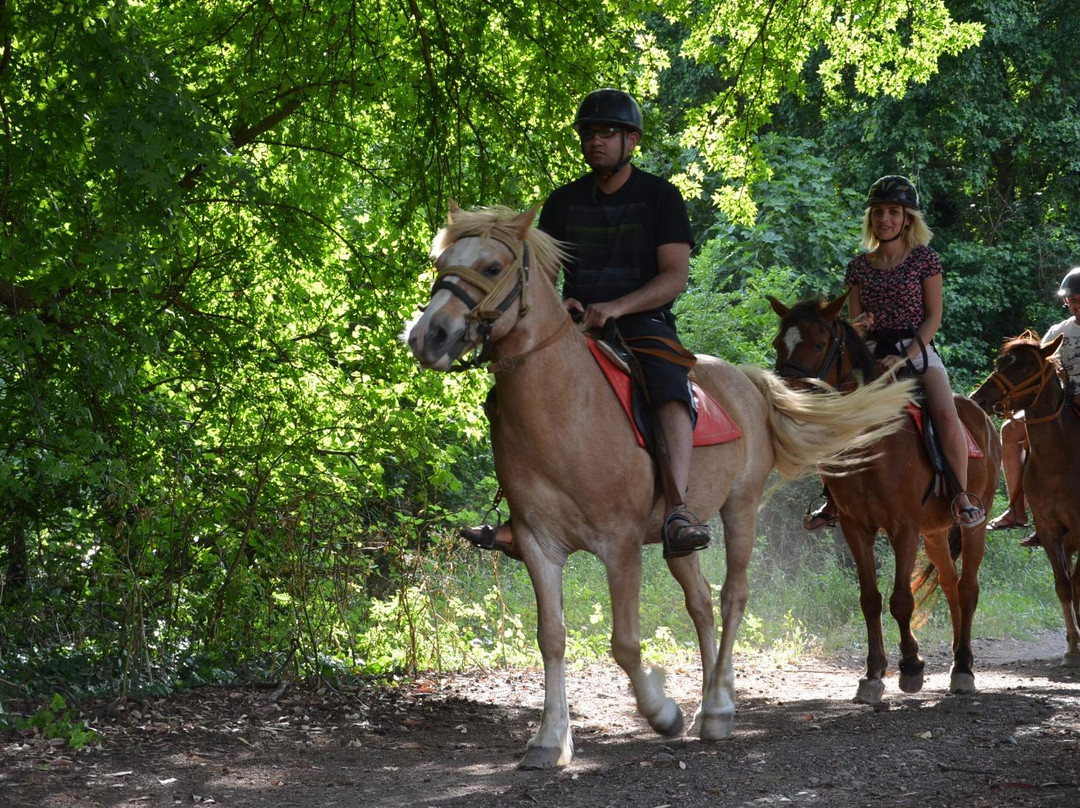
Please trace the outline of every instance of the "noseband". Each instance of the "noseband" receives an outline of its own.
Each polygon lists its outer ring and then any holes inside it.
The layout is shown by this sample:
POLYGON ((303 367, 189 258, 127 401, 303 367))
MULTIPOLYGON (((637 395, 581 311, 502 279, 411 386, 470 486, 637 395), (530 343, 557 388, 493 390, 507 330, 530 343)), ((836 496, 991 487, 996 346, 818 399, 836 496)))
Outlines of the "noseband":
MULTIPOLYGON (((1025 410, 1037 403, 1051 378, 1058 377, 1058 372, 1052 363, 1045 360, 1040 356, 1041 367, 1030 376, 1015 383, 999 370, 995 370, 987 380, 996 386, 1001 394, 1001 398, 994 405, 995 414, 1011 419, 1018 408, 1013 403, 1013 398, 1033 392, 1031 403, 1025 410)), ((1029 425, 1047 422, 1056 419, 1064 408, 1066 397, 1062 388, 1059 404, 1051 414, 1035 418, 1025 415, 1025 422, 1029 425)), ((1019 346, 1039 354, 1034 348, 1025 345, 1019 346)))

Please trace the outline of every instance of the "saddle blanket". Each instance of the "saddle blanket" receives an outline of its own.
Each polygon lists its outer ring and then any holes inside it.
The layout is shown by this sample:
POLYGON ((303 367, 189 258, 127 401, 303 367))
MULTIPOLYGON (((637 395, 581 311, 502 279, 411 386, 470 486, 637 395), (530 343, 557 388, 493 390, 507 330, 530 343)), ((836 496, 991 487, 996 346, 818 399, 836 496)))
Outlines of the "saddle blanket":
MULTIPOLYGON (((722 444, 741 438, 741 431, 720 403, 706 392, 695 382, 691 383, 697 411, 697 419, 693 434, 693 446, 706 446, 722 444)), ((646 442, 637 425, 633 410, 632 381, 627 370, 613 359, 592 338, 586 338, 589 348, 620 402, 629 419, 639 445, 645 448, 646 442)))
MULTIPOLYGON (((963 427, 967 445, 969 458, 982 458, 984 454, 965 425, 961 424, 963 427)), ((907 410, 920 435, 923 435, 923 413, 922 408, 910 402, 907 406, 907 410)))

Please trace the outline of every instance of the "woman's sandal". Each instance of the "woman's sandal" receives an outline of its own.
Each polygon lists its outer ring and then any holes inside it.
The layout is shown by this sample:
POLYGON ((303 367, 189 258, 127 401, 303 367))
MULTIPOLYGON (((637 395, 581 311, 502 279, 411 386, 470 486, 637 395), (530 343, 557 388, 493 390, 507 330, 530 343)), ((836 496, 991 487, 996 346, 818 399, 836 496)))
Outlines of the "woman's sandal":
POLYGON ((978 497, 970 492, 965 491, 955 496, 951 504, 951 510, 954 516, 954 522, 963 528, 972 529, 981 525, 986 521, 986 513, 978 497), (966 496, 970 503, 973 499, 979 505, 972 505, 962 508, 956 507, 960 496, 966 496), (970 521, 964 521, 962 517, 967 514, 973 515, 970 521))
POLYGON ((1022 522, 1014 518, 1002 515, 991 521, 988 526, 989 531, 1005 530, 1022 527, 1027 527, 1028 524, 1026 520, 1022 522))
POLYGON ((665 559, 684 556, 707 547, 710 541, 710 534, 707 526, 699 523, 698 518, 684 508, 677 508, 672 510, 666 518, 661 532, 663 547, 663 555, 665 559), (675 526, 675 522, 683 522, 682 526, 675 526))

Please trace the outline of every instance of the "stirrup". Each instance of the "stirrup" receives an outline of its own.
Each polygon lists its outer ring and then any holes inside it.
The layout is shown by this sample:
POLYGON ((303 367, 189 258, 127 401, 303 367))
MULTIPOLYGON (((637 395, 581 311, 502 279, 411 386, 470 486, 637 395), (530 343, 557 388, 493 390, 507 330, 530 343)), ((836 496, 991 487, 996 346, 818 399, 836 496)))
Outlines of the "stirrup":
POLYGON ((700 523, 697 517, 684 508, 675 508, 669 513, 664 522, 661 532, 663 547, 663 555, 665 559, 681 557, 706 548, 710 542, 710 534, 707 526, 700 523), (677 521, 687 523, 680 527, 671 527, 677 521))

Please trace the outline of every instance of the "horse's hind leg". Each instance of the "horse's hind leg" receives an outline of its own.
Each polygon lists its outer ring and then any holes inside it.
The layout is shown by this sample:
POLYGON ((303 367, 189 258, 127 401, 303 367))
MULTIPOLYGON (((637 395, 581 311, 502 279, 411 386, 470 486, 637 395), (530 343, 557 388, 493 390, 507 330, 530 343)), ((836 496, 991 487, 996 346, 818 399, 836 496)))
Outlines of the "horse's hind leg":
POLYGON ((692 728, 703 740, 720 740, 728 737, 733 730, 736 707, 735 697, 734 646, 738 628, 741 623, 749 597, 749 589, 747 573, 756 531, 757 499, 748 497, 741 503, 729 501, 722 511, 725 544, 726 574, 721 593, 722 630, 716 663, 708 673, 702 705, 695 716, 692 728))
MULTIPOLYGON (((686 609, 694 624, 699 643, 702 673, 702 701, 704 702, 707 685, 717 658, 717 646, 712 596, 709 585, 701 571, 700 554, 691 555, 668 559, 668 566, 673 576, 682 587, 686 609)), ((700 708, 690 730, 690 734, 700 735, 700 708)))
POLYGON ((1063 667, 1076 668, 1080 667, 1080 626, 1077 621, 1080 614, 1080 557, 1070 571, 1071 557, 1065 545, 1066 537, 1062 531, 1055 533, 1040 526, 1039 531, 1040 542, 1045 550, 1052 569, 1055 582, 1055 590, 1062 607, 1066 631, 1067 649, 1062 661, 1063 667))
MULTIPOLYGON (((566 637, 562 601, 563 594, 562 565, 547 558, 543 553, 536 551, 527 553, 525 561, 535 591, 538 614, 538 627, 537 636, 545 673, 545 689, 544 704, 539 728, 527 745, 526 753, 518 765, 520 769, 544 769, 569 764, 573 753, 565 679, 565 653, 566 637)), ((535 550, 535 544, 522 544, 528 550, 535 550)))
POLYGON ((684 724, 682 712, 674 700, 666 696, 664 689, 664 673, 662 668, 647 669, 642 665, 640 643, 640 614, 641 558, 639 546, 630 544, 622 551, 605 557, 612 612, 612 631, 611 648, 614 659, 628 675, 635 694, 638 711, 657 732, 667 737, 682 735, 684 724))

